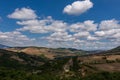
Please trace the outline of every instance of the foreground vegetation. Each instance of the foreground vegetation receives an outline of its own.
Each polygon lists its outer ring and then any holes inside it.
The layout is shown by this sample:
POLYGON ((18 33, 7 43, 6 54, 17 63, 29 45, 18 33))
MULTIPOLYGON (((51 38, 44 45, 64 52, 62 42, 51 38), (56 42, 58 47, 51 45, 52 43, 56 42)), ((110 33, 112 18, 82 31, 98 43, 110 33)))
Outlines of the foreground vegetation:
POLYGON ((84 77, 76 76, 67 78, 63 77, 65 78, 62 78, 59 76, 51 74, 45 73, 47 74, 33 74, 28 71, 20 70, 16 70, 12 69, 14 70, 10 70, 3 68, 5 69, 1 68, 0 71, 0 80, 119 80, 120 78, 120 72, 116 72, 112 73, 106 72, 95 73, 84 77))

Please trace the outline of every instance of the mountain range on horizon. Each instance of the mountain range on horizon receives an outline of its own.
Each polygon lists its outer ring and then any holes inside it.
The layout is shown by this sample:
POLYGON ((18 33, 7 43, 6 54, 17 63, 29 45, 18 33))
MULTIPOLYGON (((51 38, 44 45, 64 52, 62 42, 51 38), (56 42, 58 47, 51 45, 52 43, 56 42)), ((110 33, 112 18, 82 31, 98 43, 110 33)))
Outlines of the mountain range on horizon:
POLYGON ((5 48, 9 48, 9 46, 1 44, 0 43, 0 47, 1 49, 5 48))
POLYGON ((82 55, 97 54, 108 54, 112 53, 116 54, 114 53, 119 53, 120 49, 120 46, 117 47, 110 50, 98 50, 88 51, 82 50, 71 48, 53 48, 39 47, 32 46, 22 47, 11 47, 4 45, 0 44, 0 48, 3 49, 10 51, 17 52, 21 52, 31 55, 38 55, 36 56, 41 55, 43 55, 48 58, 52 59, 56 57, 71 56, 78 56, 82 55))
MULTIPOLYGON (((106 49, 103 50, 99 49, 101 50, 97 49, 98 50, 85 50, 73 48, 68 48, 60 47, 58 48, 52 48, 55 49, 68 49, 74 51, 75 50, 88 51, 89 52, 90 51, 92 53, 93 52, 97 52, 98 53, 102 51, 107 51, 112 49, 104 50, 106 49)), ((31 47, 42 48, 46 48, 48 47, 44 47, 32 46, 21 46, 23 47, 16 46, 12 47, 14 46, 3 45, 5 44, 0 44, 0 47, 1 49, 6 48, 24 48, 31 47)), ((118 46, 111 49, 118 48, 120 47, 120 46, 118 46)))

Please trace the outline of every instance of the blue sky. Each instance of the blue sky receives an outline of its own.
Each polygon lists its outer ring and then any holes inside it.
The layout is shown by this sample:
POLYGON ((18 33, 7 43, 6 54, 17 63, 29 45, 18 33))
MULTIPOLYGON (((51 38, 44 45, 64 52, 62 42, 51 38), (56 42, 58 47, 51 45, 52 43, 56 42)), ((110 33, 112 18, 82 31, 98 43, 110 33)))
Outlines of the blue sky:
POLYGON ((0 2, 0 44, 3 44, 13 46, 35 46, 56 47, 69 47, 81 49, 109 49, 120 45, 119 43, 120 41, 120 22, 119 24, 120 16, 120 4, 119 6, 120 0, 33 0, 35 1, 29 0, 14 0, 13 2, 5 0, 1 1, 0 2))

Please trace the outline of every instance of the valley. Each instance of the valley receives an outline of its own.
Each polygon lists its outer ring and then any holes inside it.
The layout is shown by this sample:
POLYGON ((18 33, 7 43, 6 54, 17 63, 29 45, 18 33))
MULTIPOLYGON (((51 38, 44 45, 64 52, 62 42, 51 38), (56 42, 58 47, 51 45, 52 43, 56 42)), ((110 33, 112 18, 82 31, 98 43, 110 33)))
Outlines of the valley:
POLYGON ((20 80, 24 80, 30 78, 30 77, 32 78, 28 80, 72 80, 74 77, 74 80, 97 80, 97 78, 102 78, 106 79, 106 76, 110 76, 107 78, 113 77, 115 79, 110 79, 113 80, 118 80, 119 77, 120 79, 120 48, 118 47, 111 50, 106 51, 98 53, 92 53, 90 54, 86 53, 86 51, 74 49, 60 48, 55 49, 53 48, 35 47, 11 47, 13 48, 0 49, 0 70, 1 74, 0 75, 0 79, 5 80, 15 80, 16 78, 10 76, 12 75, 17 76, 15 77, 20 77, 20 80), (23 75, 23 74, 25 75, 23 79, 19 76, 23 75), (97 77, 93 79, 93 74, 94 76, 96 75, 97 77), (116 78, 115 78, 112 76, 116 76, 116 78), (7 77, 8 77, 8 79, 4 79, 7 77), (19 74, 18 73, 21 73, 21 75, 19 74), (47 78, 50 77, 49 79, 47 78), (16 75, 18 74, 18 76, 16 75), (19 72, 16 72, 17 71, 19 72), (12 73, 9 73, 10 72, 12 73), (9 75, 6 75, 7 74, 9 75), (104 74, 106 75, 103 75, 104 74), (89 79, 90 78, 92 79, 89 79))

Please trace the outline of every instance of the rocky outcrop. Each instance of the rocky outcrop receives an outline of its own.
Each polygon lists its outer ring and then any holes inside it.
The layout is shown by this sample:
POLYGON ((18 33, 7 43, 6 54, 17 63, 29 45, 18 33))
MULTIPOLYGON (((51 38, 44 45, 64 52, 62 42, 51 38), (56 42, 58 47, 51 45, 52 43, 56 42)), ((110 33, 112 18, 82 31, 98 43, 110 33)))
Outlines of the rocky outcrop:
POLYGON ((69 72, 71 67, 73 66, 73 62, 72 57, 64 66, 63 68, 65 72, 69 72))

